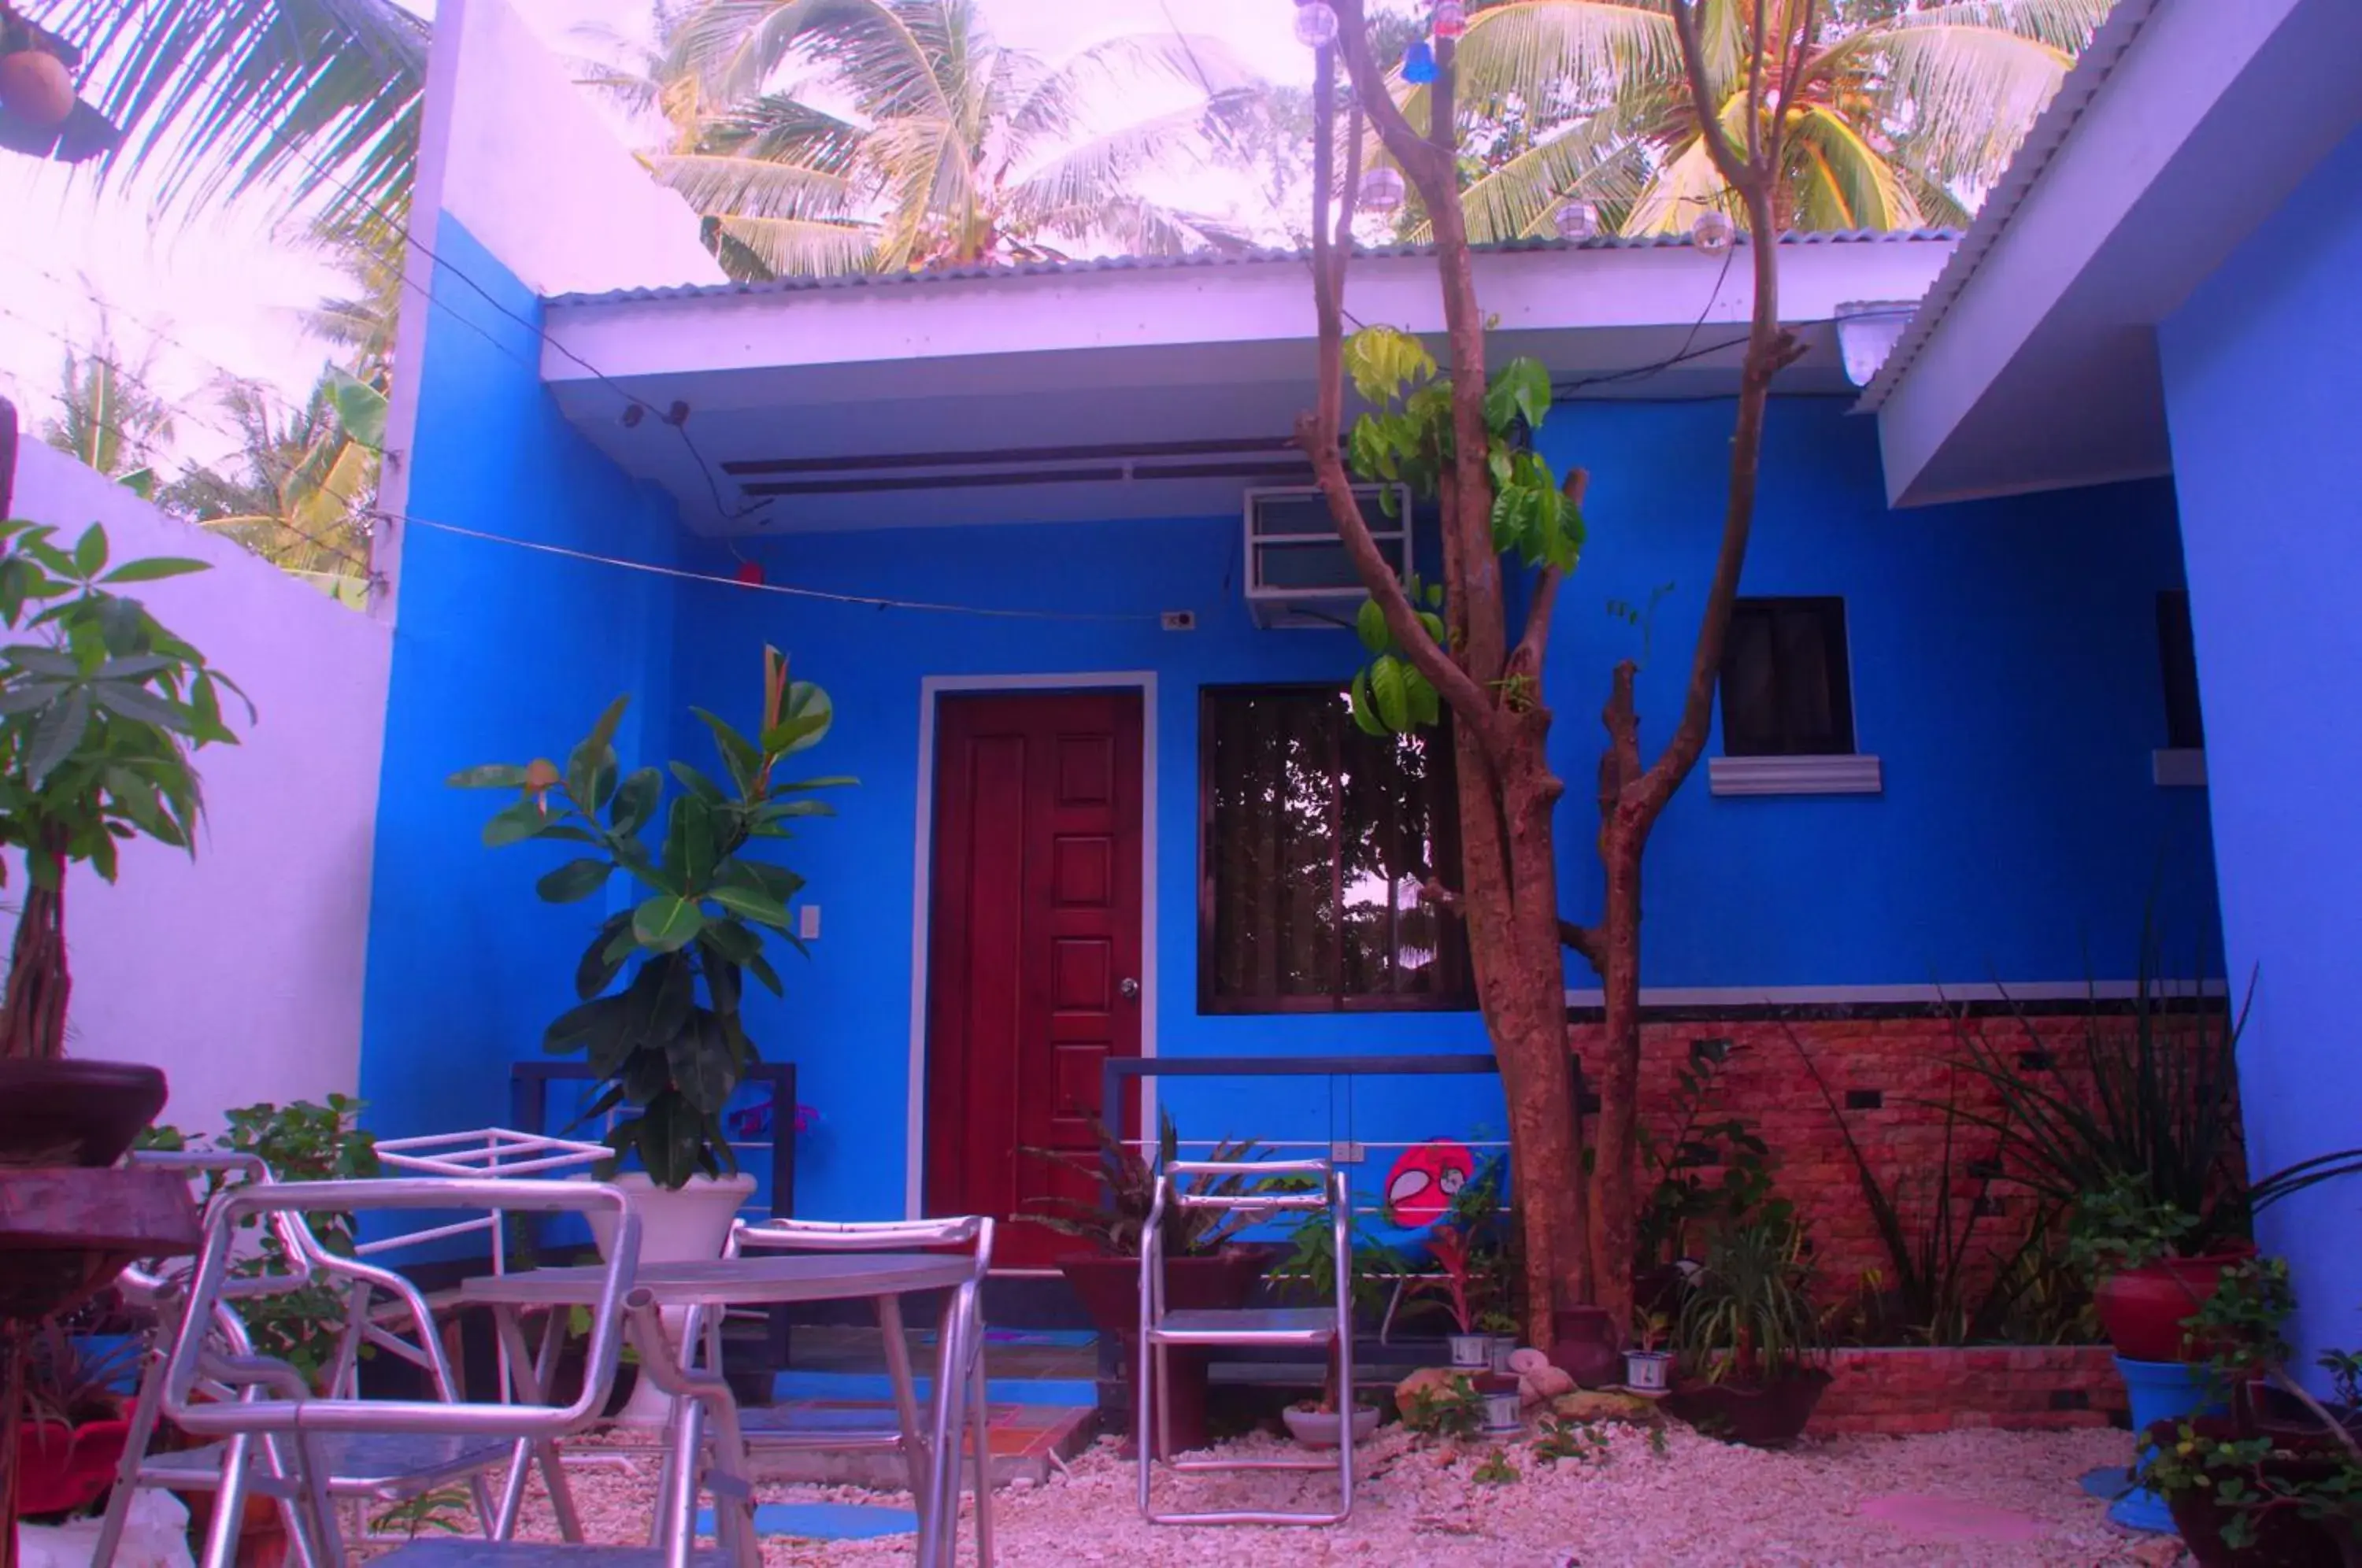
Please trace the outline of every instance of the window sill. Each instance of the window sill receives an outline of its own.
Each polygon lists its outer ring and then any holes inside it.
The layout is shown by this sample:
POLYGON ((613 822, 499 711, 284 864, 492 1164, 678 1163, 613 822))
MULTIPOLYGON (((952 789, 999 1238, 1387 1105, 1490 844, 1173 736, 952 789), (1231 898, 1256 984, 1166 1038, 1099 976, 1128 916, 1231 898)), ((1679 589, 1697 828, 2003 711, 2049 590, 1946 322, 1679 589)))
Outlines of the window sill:
POLYGON ((2152 753, 2153 779, 2156 786, 2162 789, 2203 788, 2207 787, 2206 753, 2202 748, 2164 748, 2152 753))
POLYGON ((1882 794, 1882 759, 1875 756, 1853 754, 1832 756, 1712 757, 1708 759, 1709 791, 1715 796, 1757 796, 1882 794))

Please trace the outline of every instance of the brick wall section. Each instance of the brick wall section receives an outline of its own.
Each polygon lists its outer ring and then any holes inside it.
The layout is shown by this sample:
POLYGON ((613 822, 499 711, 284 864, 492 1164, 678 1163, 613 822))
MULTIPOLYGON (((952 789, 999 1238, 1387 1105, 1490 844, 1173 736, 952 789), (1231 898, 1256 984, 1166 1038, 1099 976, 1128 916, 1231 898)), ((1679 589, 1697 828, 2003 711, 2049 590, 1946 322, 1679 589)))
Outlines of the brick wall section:
POLYGON ((2125 1391, 2109 1350, 2104 1345, 1945 1349, 1858 1349, 1835 1352, 1829 1366, 1835 1377, 1816 1410, 1807 1432, 1821 1436, 1854 1433, 1910 1434, 1969 1428, 2039 1430, 2103 1426, 2121 1418, 2125 1408, 2125 1391))
MULTIPOLYGON (((2085 1027, 2094 1021, 2079 1010, 2057 1010, 2020 1020, 2004 1012, 1955 1022, 1929 1010, 1903 1016, 1847 1016, 1843 1008, 1793 1009, 1787 1022, 1772 1009, 1644 1024, 1641 1119, 1653 1135, 1671 1140, 1677 1072, 1687 1064, 1693 1040, 1727 1040, 1730 1049, 1708 1102, 1708 1120, 1739 1116, 1751 1120, 1772 1150, 1776 1187, 1805 1216, 1826 1290, 1840 1295, 1856 1291, 1866 1274, 1893 1272, 1852 1160, 1788 1032, 1804 1042, 1882 1184, 1893 1191, 1899 1180, 1905 1228, 1915 1236, 1927 1225, 1946 1146, 1943 1105, 1956 1088, 1962 1106, 1994 1110, 1996 1094, 1983 1080, 1951 1066, 1965 1055, 1959 1030, 1979 1030, 2008 1063, 2028 1050, 2047 1051, 2052 1066, 2031 1069, 2055 1088, 2072 1085, 2085 1027)), ((1973 1175, 1971 1162, 1993 1155, 1997 1135, 1961 1122, 1955 1128, 1951 1174, 1957 1223, 1981 1196, 1994 1211, 1976 1220, 1970 1250, 1979 1255, 2012 1251, 2032 1216, 2034 1199, 2022 1187, 1973 1175)), ((1570 1022, 1570 1040, 1584 1061, 1584 1083, 1596 1089, 1600 1028, 1595 1015, 1570 1022)), ((2130 1018, 2101 1014, 2101 1028, 2128 1031, 2130 1018)))

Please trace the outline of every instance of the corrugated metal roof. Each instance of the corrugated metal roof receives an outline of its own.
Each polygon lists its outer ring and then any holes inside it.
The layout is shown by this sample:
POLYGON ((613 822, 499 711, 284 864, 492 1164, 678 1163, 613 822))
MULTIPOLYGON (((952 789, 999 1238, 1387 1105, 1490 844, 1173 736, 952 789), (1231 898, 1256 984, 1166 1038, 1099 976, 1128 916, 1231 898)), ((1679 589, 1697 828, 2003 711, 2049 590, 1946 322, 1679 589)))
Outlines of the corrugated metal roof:
MULTIPOLYGON (((1175 257, 1124 257, 1010 264, 973 265, 889 274, 856 273, 838 276, 785 278, 771 282, 642 288, 556 296, 546 302, 553 306, 578 306, 668 300, 801 293, 827 290, 895 287, 955 282, 1303 263, 1311 259, 1309 250, 1265 248, 1234 252, 1204 252, 1175 257)), ((1693 247, 1686 234, 1635 237, 1602 237, 1577 242, 1536 238, 1478 246, 1478 254, 1600 249, 1680 249, 1693 247)), ((1778 242, 1783 246, 1959 241, 1960 231, 1939 229, 1783 234, 1778 242)), ((1421 258, 1431 253, 1428 247, 1399 245, 1358 248, 1356 259, 1421 258)))
POLYGON ((1857 412, 1876 412, 1900 383, 2064 144, 2149 17, 2154 14, 2160 0, 2118 0, 2027 135, 2025 141, 1919 305, 1911 323, 1858 402, 1857 412))

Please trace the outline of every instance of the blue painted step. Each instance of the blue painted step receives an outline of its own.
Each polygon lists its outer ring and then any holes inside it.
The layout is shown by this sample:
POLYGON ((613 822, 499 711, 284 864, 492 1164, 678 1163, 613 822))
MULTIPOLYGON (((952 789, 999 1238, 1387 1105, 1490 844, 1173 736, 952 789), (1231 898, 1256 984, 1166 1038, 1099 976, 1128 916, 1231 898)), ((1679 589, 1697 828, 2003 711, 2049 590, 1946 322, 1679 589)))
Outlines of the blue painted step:
MULTIPOLYGON (((774 1400, 821 1400, 884 1403, 892 1399, 891 1379, 884 1373, 849 1373, 789 1370, 775 1375, 774 1400)), ((998 1379, 987 1378, 988 1403, 1032 1407, 1092 1408, 1098 1404, 1098 1384, 1092 1379, 998 1379)), ((922 1375, 914 1379, 917 1397, 923 1402, 932 1397, 932 1378, 922 1375)))

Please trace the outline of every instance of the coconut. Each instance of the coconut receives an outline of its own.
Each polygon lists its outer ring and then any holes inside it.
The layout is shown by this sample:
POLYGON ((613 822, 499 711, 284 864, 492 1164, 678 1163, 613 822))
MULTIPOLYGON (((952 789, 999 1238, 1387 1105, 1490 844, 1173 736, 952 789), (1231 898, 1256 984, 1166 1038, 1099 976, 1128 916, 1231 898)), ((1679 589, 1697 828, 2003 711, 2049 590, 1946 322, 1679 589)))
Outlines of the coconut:
POLYGON ((52 129, 63 125, 73 112, 77 97, 71 75, 63 62, 44 51, 28 50, 0 56, 0 105, 19 119, 39 129, 52 129))

